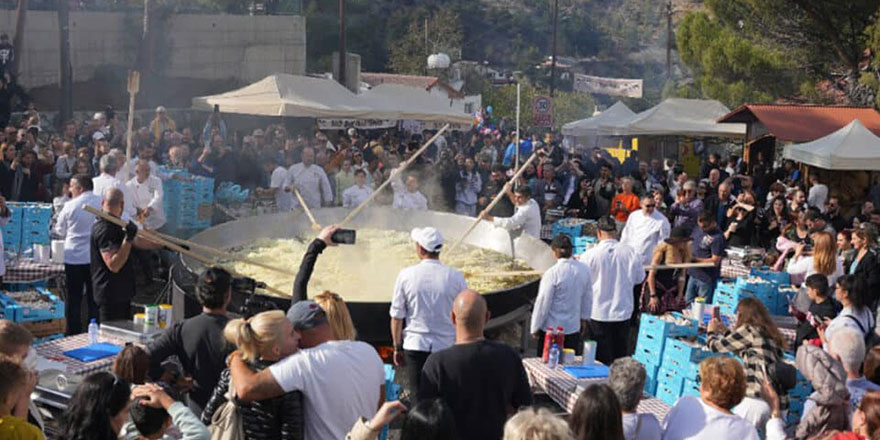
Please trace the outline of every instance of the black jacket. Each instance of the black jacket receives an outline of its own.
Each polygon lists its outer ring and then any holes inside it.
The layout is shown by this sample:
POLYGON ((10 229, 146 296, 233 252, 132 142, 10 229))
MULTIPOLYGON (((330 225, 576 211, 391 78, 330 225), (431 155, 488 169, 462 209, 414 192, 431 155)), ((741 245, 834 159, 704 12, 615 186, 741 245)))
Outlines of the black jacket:
POLYGON ((851 256, 844 263, 844 269, 845 273, 852 274, 854 277, 861 278, 866 282, 870 295, 869 299, 872 306, 876 304, 880 295, 880 256, 875 248, 871 248, 859 262, 854 272, 850 270, 852 264, 859 252, 853 252, 851 256))
MULTIPOLYGON (((255 402, 236 402, 240 414, 245 438, 251 440, 291 440, 304 438, 304 423, 303 396, 300 391, 293 391, 278 397, 255 402)), ((210 425, 213 415, 226 400, 226 395, 230 381, 230 372, 227 368, 222 373, 212 396, 201 415, 201 420, 206 426, 210 425)), ((248 363, 253 370, 258 371, 268 367, 271 363, 257 361, 248 363)))
POLYGON ((291 304, 308 299, 307 288, 311 276, 318 257, 328 245, 319 239, 314 239, 310 244, 302 260, 293 284, 292 299, 291 304))

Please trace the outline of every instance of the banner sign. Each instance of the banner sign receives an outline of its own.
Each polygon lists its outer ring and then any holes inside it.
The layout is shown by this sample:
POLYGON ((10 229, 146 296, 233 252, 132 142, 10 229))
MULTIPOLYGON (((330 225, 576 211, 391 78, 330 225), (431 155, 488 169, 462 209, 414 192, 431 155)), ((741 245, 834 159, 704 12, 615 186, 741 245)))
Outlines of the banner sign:
POLYGON ((532 127, 551 127, 553 119, 553 103, 552 98, 545 96, 534 96, 532 104, 532 127))
POLYGON ((643 79, 623 79, 599 77, 575 73, 574 78, 573 90, 586 93, 639 98, 643 97, 643 79))
POLYGON ((379 129, 396 127, 398 121, 394 120, 370 119, 321 119, 317 119, 319 129, 324 130, 338 130, 351 128, 362 129, 379 129))

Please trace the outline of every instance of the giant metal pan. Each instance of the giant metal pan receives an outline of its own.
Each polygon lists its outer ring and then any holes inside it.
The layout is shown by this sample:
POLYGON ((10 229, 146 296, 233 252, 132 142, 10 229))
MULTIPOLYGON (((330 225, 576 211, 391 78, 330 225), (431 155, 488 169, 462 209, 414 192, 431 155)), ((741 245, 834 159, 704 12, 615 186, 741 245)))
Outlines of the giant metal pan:
MULTIPOLYGON (((308 219, 299 213, 278 213, 252 217, 221 224, 205 230, 190 238, 193 242, 219 248, 229 248, 248 244, 259 238, 313 237, 316 233, 311 230, 308 219)), ((473 218, 453 214, 428 211, 404 211, 387 208, 371 208, 366 210, 351 223, 350 228, 373 228, 408 231, 415 227, 433 226, 439 229, 450 246, 473 222, 473 218)), ((509 233, 484 221, 466 238, 465 243, 515 256, 527 262, 534 269, 545 270, 554 264, 554 258, 548 245, 536 238, 524 235, 512 240, 509 233)), ((389 302, 349 302, 348 306, 360 339, 377 344, 388 343, 390 339, 389 318, 389 302)), ((538 282, 534 281, 504 290, 484 293, 493 317, 500 317, 520 308, 534 298, 537 292, 538 282)), ((343 208, 318 209, 314 213, 319 222, 326 225, 341 221, 349 211, 343 208)), ((204 270, 204 266, 188 257, 183 257, 184 265, 190 272, 199 273, 204 270)), ((290 298, 266 297, 283 309, 289 308, 290 298)), ((233 300, 233 309, 243 304, 244 298, 236 296, 233 300)), ((273 262, 277 266, 285 266, 285 261, 273 262)), ((290 267, 294 273, 298 267, 290 267)), ((338 292, 344 297, 346 292, 338 292)))

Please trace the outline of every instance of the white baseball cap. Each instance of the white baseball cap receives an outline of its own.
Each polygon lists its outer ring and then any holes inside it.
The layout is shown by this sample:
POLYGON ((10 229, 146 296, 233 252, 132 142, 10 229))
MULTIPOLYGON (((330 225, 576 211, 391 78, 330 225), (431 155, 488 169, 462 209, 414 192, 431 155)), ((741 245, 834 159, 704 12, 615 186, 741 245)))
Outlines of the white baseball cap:
POLYGON ((166 112, 166 108, 165 107, 160 105, 160 106, 157 107, 155 111, 157 113, 164 113, 166 112))
POLYGON ((105 114, 102 112, 96 112, 93 116, 93 120, 98 120, 105 119, 105 114))
POLYGON ((439 252, 443 245, 444 240, 442 235, 436 228, 430 227, 423 228, 414 228, 411 232, 411 238, 424 249, 429 252, 439 252))
POLYGON ((92 139, 95 141, 101 140, 105 139, 105 135, 101 130, 94 132, 93 136, 92 134, 92 139))

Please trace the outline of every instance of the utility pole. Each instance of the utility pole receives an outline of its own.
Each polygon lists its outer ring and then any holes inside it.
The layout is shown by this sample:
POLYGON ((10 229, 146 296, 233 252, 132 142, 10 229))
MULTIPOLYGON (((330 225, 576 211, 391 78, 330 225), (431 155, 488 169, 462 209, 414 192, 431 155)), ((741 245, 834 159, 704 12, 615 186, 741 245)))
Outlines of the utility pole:
POLYGON ((57 11, 59 28, 60 56, 60 64, 59 101, 60 105, 59 129, 61 129, 67 120, 72 119, 72 70, 70 58, 69 27, 69 0, 58 0, 57 5, 57 11))
POLYGON ((551 66, 550 89, 550 98, 554 97, 557 56, 557 33, 558 11, 558 0, 554 0, 553 10, 552 31, 553 32, 552 39, 552 55, 551 66))
POLYGON ((337 81, 344 86, 346 86, 346 63, 347 59, 346 38, 346 23, 345 0, 339 0, 338 3, 339 13, 338 34, 338 76, 337 81))
POLYGON ((667 27, 667 37, 666 60, 666 67, 667 79, 672 79, 672 56, 671 58, 673 43, 672 18, 673 18, 673 5, 671 0, 666 3, 667 27))
POLYGON ((424 47, 425 53, 424 57, 425 67, 425 75, 427 76, 429 72, 428 67, 427 61, 430 54, 429 41, 428 20, 427 16, 424 21, 425 37, 425 42, 424 47))

